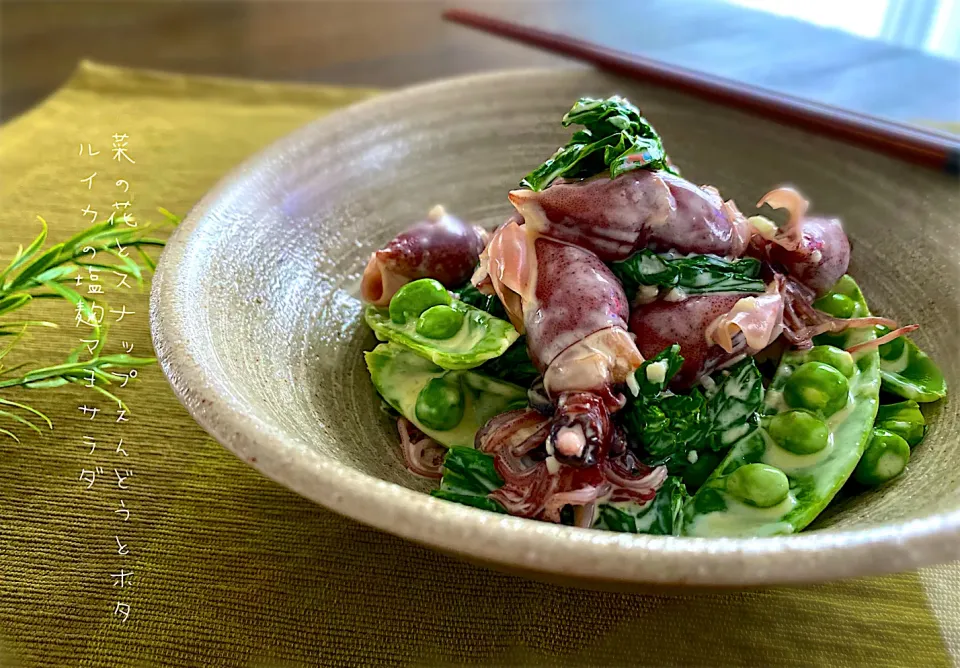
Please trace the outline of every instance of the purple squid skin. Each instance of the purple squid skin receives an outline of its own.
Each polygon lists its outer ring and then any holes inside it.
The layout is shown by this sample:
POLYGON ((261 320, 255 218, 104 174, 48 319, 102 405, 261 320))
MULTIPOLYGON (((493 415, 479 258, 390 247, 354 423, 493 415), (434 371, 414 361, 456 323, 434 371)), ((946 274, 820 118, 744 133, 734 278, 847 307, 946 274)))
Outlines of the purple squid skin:
POLYGON ((362 282, 361 288, 364 299, 376 303, 388 300, 392 295, 376 294, 384 287, 374 267, 381 268, 392 275, 410 281, 422 278, 434 278, 448 288, 456 287, 466 282, 472 275, 486 242, 487 234, 481 227, 469 224, 454 216, 445 213, 437 216, 432 212, 427 219, 417 223, 395 237, 382 249, 375 252, 362 282))
POLYGON ((740 256, 745 248, 745 240, 736 223, 721 208, 719 198, 682 178, 663 171, 634 170, 613 179, 598 177, 579 182, 557 183, 540 192, 514 191, 510 197, 515 206, 542 234, 580 246, 593 252, 606 262, 623 260, 642 248, 650 247, 658 251, 676 250, 685 253, 717 254, 723 256, 740 256))
POLYGON ((761 245, 766 247, 767 257, 772 263, 782 265, 786 274, 810 288, 820 297, 827 293, 847 271, 849 263, 851 250, 849 241, 839 220, 835 219, 810 217, 802 220, 802 239, 800 248, 792 252, 774 243, 761 240, 761 245))
POLYGON ((677 387, 686 387, 695 382, 703 372, 734 356, 717 345, 708 343, 705 334, 707 327, 718 317, 730 311, 743 295, 736 292, 691 297, 679 302, 668 302, 659 300, 649 304, 636 306, 631 313, 629 324, 630 331, 636 335, 637 346, 644 358, 649 359, 673 344, 679 344, 684 362, 672 384, 677 387))
POLYGON ((447 215, 438 221, 421 221, 397 236, 377 253, 397 271, 412 279, 427 277, 434 278, 449 288, 463 284, 469 278, 477 264, 485 243, 485 234, 481 228, 468 224, 456 217, 447 215))
POLYGON ((605 264, 594 254, 579 247, 540 236, 534 243, 537 259, 536 308, 525 309, 524 316, 528 347, 533 362, 542 372, 565 349, 595 332, 612 327, 627 329, 629 303, 621 284, 605 264))

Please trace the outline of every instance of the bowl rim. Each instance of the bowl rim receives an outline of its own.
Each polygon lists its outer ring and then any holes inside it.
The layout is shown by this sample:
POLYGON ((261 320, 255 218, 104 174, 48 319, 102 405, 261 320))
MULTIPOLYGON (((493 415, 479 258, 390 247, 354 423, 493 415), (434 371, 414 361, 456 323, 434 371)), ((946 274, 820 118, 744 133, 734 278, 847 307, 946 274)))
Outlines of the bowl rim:
POLYGON ((151 291, 150 318, 153 343, 159 363, 180 402, 207 433, 266 476, 337 513, 394 535, 471 559, 531 573, 612 583, 720 587, 815 583, 844 578, 897 572, 960 558, 960 509, 904 521, 856 529, 828 530, 784 536, 749 538, 708 538, 636 535, 570 527, 507 516, 449 502, 370 476, 314 451, 306 441, 288 435, 259 417, 201 364, 191 345, 193 323, 183 310, 191 307, 191 289, 181 281, 188 244, 223 195, 265 164, 282 158, 288 150, 323 135, 323 128, 379 107, 445 89, 529 76, 566 78, 589 67, 508 69, 441 79, 382 94, 332 112, 275 141, 231 170, 193 207, 169 239, 158 264, 151 291))

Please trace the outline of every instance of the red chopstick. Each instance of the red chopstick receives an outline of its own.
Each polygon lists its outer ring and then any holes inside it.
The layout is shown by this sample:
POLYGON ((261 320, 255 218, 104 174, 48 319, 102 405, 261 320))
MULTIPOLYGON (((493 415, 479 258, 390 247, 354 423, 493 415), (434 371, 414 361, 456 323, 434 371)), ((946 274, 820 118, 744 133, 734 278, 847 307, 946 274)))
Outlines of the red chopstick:
POLYGON ((468 10, 452 9, 444 12, 443 19, 553 52, 588 62, 615 74, 652 83, 691 94, 713 102, 756 114, 763 117, 865 147, 898 159, 922 165, 956 175, 960 174, 960 137, 948 133, 920 128, 805 100, 683 68, 676 67, 569 36, 523 25, 468 10))

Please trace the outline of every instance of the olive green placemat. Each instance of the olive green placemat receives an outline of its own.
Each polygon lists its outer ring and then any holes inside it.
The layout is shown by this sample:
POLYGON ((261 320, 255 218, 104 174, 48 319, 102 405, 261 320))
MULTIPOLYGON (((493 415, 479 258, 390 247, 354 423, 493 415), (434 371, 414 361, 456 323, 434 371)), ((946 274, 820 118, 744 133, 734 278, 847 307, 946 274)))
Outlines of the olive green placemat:
MULTIPOLYGON (((154 665, 253 666, 443 664, 686 665, 950 665, 958 630, 960 581, 955 567, 802 589, 687 597, 637 596, 562 589, 474 567, 340 518, 261 476, 209 438, 181 408, 156 367, 141 368, 136 384, 119 390, 131 410, 126 422, 117 423, 116 406, 81 387, 18 391, 2 397, 31 403, 54 418, 56 428, 42 437, 17 428, 22 443, 0 438, 0 665, 154 665), (79 407, 102 409, 92 420, 79 407)), ((225 173, 247 155, 321 114, 370 95, 369 91, 321 86, 278 85, 176 76, 84 63, 67 85, 38 108, 0 129, 0 259, 5 260, 39 231, 38 213, 50 223, 52 241, 61 241, 92 222, 86 207, 105 218, 127 181, 137 215, 146 220, 159 205, 182 215, 225 173), (131 162, 113 150, 123 140, 131 162)), ((103 274, 107 300, 110 325, 108 352, 149 353, 147 292, 116 285, 118 277, 103 274)), ((68 304, 51 302, 29 307, 32 315, 62 322, 61 329, 36 331, 18 346, 17 361, 56 364, 82 335, 68 304)))

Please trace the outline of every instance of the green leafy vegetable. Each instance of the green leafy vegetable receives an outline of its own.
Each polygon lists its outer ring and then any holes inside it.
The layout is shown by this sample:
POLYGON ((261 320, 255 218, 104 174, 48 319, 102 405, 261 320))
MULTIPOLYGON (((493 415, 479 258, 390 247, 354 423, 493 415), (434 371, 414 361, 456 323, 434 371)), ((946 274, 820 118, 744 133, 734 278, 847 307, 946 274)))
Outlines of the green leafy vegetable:
POLYGON ((589 177, 609 169, 611 179, 634 169, 666 170, 677 173, 670 164, 658 133, 641 114, 640 110, 624 98, 615 96, 607 99, 580 98, 562 120, 563 126, 580 125, 585 128, 574 133, 568 143, 556 151, 554 155, 526 176, 519 185, 537 191, 542 190, 559 177, 574 178, 589 177))
POLYGON ((530 359, 527 349, 525 336, 521 336, 500 356, 485 363, 480 370, 487 374, 528 388, 540 374, 530 359))
POLYGON ((702 294, 727 292, 763 293, 766 285, 760 278, 761 263, 753 258, 743 258, 731 261, 712 255, 673 256, 669 254, 657 254, 649 249, 643 249, 625 260, 611 263, 610 268, 621 281, 628 296, 633 296, 641 286, 656 286, 662 288, 677 288, 688 294, 702 294))
MULTIPOLYGON (((681 530, 681 514, 687 494, 682 482, 678 478, 668 477, 653 500, 649 504, 642 505, 632 502, 601 504, 593 528, 629 533, 638 533, 658 535, 679 535, 681 530)), ((503 485, 503 480, 495 470, 493 456, 468 447, 451 447, 445 456, 440 487, 430 492, 435 497, 495 512, 504 513, 503 507, 486 496, 503 485)), ((570 513, 564 512, 562 516, 565 524, 570 524, 570 513)))
POLYGON ((440 487, 430 493, 436 497, 495 512, 504 513, 502 506, 487 497, 489 493, 502 486, 504 482, 494 468, 494 457, 469 447, 451 447, 445 456, 440 487))
POLYGON ((506 319, 507 317, 504 307, 496 295, 486 295, 482 293, 474 286, 468 282, 463 286, 452 291, 457 298, 464 303, 484 311, 498 318, 506 319))
POLYGON ((365 354, 365 360, 374 386, 387 403, 437 442, 449 447, 456 446, 473 447, 476 433, 487 421, 496 415, 528 404, 524 388, 473 371, 445 369, 399 344, 386 343, 365 354))
POLYGON ((666 479, 652 502, 642 505, 631 502, 600 504, 598 511, 598 517, 592 528, 627 533, 638 533, 656 535, 668 535, 679 536, 681 532, 683 507, 688 495, 685 486, 679 478, 670 476, 666 479))
POLYGON ((764 402, 764 390, 761 376, 752 358, 747 358, 727 370, 720 372, 716 388, 709 396, 705 412, 705 424, 707 431, 707 448, 716 451, 725 450, 756 427, 758 419, 758 412, 764 402))
POLYGON ((723 452, 757 425, 757 412, 763 401, 762 378, 752 358, 748 358, 718 376, 719 381, 707 397, 697 387, 683 395, 666 391, 666 386, 683 364, 679 346, 675 344, 644 363, 635 373, 637 396, 630 396, 623 412, 625 429, 633 442, 640 445, 647 454, 643 461, 651 465, 665 464, 671 474, 683 476, 688 486, 695 487, 706 477, 723 452), (654 364, 663 367, 663 374, 647 372, 654 364))

